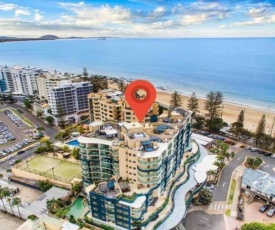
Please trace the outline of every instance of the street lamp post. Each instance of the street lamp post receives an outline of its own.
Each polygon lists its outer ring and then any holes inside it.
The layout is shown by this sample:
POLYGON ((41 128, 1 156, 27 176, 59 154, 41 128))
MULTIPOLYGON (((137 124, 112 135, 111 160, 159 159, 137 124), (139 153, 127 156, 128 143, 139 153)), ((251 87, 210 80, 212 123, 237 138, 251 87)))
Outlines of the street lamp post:
POLYGON ((26 160, 27 168, 29 173, 29 169, 28 160, 26 160))
POLYGON ((54 166, 52 169, 53 175, 53 179, 55 179, 54 170, 54 166))

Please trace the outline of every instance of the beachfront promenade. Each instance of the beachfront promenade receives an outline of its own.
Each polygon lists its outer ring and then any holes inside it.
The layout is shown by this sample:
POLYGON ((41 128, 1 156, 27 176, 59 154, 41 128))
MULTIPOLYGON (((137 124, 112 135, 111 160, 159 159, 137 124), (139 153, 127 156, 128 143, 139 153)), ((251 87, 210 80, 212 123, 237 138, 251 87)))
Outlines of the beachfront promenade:
MULTIPOLYGON (((197 182, 195 178, 195 171, 192 169, 190 169, 189 174, 189 180, 178 188, 174 196, 174 207, 171 214, 168 217, 157 229, 158 230, 163 230, 172 229, 176 227, 181 221, 185 216, 187 207, 186 206, 186 196, 190 190, 196 186, 197 182)), ((206 149, 200 145, 198 145, 199 147, 200 155, 198 160, 196 164, 201 162, 205 156, 209 155, 208 154, 206 149)))

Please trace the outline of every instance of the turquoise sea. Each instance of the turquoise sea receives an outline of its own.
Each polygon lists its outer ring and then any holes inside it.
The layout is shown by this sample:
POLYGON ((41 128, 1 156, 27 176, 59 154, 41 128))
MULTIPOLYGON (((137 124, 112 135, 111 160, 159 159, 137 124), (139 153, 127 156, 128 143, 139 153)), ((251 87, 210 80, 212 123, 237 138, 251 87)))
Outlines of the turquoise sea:
POLYGON ((7 43, 0 43, 0 65, 18 65, 39 67, 50 70, 55 70, 66 72, 81 73, 86 66, 91 74, 102 74, 112 76, 136 79, 138 78, 150 80, 157 86, 163 86, 170 90, 177 90, 185 94, 190 94, 194 91, 198 96, 203 97, 211 90, 219 90, 223 92, 227 101, 275 110, 275 38, 195 39, 130 39, 114 38, 105 40, 89 39, 21 42, 7 43))

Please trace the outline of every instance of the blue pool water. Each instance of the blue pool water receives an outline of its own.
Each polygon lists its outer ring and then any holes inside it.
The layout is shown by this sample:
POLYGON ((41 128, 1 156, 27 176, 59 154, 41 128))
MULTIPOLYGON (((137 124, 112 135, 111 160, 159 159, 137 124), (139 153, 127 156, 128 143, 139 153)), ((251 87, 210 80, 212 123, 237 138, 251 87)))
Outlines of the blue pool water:
POLYGON ((79 143, 78 140, 72 140, 74 141, 70 141, 65 144, 67 144, 74 147, 79 147, 79 143))

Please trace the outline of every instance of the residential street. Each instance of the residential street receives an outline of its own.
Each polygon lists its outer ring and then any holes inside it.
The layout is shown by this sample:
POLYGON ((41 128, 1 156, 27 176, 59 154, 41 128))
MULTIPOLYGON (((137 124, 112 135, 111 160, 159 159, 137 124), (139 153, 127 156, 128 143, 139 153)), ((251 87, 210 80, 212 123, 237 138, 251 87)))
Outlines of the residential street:
POLYGON ((267 172, 271 175, 275 176, 275 171, 272 170, 275 166, 275 159, 270 158, 260 154, 246 150, 242 149, 240 152, 236 154, 235 158, 226 165, 221 174, 219 182, 217 186, 215 186, 213 193, 213 201, 226 201, 232 173, 244 160, 246 156, 259 157, 266 163, 261 167, 260 166, 260 170, 267 172))

